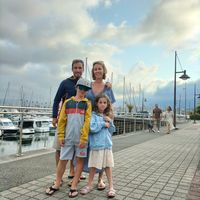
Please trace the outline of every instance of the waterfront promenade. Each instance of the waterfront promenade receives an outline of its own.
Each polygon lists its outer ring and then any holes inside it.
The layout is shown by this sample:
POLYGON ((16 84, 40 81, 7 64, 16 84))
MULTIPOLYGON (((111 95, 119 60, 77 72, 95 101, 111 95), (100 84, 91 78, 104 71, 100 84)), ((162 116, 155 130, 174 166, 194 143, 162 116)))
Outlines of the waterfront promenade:
MULTIPOLYGON (((200 200, 200 123, 193 124, 191 121, 184 126, 180 126, 180 129, 174 131, 170 134, 164 134, 164 130, 162 128, 161 133, 149 133, 146 130, 145 135, 154 136, 150 139, 142 142, 134 143, 134 133, 133 135, 132 140, 133 145, 131 145, 130 134, 120 136, 116 136, 119 141, 125 142, 126 137, 129 142, 127 148, 123 148, 123 150, 114 151, 115 166, 113 171, 114 181, 114 186, 117 192, 115 199, 122 199, 129 200, 140 199, 145 200, 164 199, 181 200, 185 199, 196 200, 200 200), (162 135, 162 137, 155 137, 156 134, 158 135, 162 135)), ((68 181, 65 177, 64 179, 64 183, 60 190, 50 197, 45 194, 46 187, 50 186, 55 178, 55 173, 51 173, 50 175, 40 177, 34 180, 3 190, 0 194, 0 200, 16 199, 24 200, 27 199, 69 199, 68 194, 69 189, 67 185, 68 181)), ((96 200, 107 199, 106 194, 107 191, 97 191, 95 187, 94 190, 89 194, 84 196, 80 195, 75 199, 92 199, 96 200)), ((85 185, 87 181, 81 181, 78 186, 78 190, 85 185)), ((2 161, 2 165, 12 162, 12 166, 16 161, 8 161, 2 161)), ((2 175, 5 172, 1 170, 1 184, 6 176, 2 175)), ((46 161, 41 160, 42 165, 46 161)), ((37 167, 40 163, 38 163, 34 166, 37 167)), ((31 159, 30 155, 27 159, 31 159)))

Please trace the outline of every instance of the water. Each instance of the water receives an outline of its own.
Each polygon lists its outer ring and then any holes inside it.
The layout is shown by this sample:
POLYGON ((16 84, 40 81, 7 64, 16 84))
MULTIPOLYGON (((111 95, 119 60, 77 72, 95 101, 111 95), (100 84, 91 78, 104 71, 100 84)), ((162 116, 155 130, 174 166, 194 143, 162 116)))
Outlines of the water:
MULTIPOLYGON (((51 148, 53 145, 54 137, 56 136, 49 136, 49 133, 35 133, 33 137, 32 141, 31 141, 27 143, 22 144, 22 153, 25 152, 33 150, 37 150, 45 148, 51 148)), ((0 157, 1 157, 13 154, 17 154, 19 148, 19 144, 17 140, 9 141, 0 139, 0 157)))

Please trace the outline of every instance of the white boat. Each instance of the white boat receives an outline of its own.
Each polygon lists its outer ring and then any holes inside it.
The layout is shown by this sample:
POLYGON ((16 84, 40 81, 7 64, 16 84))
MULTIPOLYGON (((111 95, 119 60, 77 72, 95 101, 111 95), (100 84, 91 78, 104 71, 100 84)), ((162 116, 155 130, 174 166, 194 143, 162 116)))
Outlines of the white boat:
POLYGON ((0 118, 0 127, 1 137, 3 137, 3 139, 18 139, 19 137, 19 128, 13 124, 13 123, 10 119, 6 118, 0 118))
POLYGON ((35 118, 30 118, 26 119, 26 117, 23 121, 23 133, 29 133, 27 132, 31 133, 35 132, 36 133, 42 133, 49 132, 49 118, 43 117, 37 117, 35 118))

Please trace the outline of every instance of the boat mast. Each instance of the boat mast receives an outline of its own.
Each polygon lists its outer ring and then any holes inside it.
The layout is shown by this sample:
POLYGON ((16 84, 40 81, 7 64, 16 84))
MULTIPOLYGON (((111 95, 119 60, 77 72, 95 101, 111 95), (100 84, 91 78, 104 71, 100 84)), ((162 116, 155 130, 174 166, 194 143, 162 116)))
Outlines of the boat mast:
POLYGON ((3 107, 5 104, 8 92, 10 86, 10 82, 8 82, 7 88, 5 94, 3 102, 3 107))

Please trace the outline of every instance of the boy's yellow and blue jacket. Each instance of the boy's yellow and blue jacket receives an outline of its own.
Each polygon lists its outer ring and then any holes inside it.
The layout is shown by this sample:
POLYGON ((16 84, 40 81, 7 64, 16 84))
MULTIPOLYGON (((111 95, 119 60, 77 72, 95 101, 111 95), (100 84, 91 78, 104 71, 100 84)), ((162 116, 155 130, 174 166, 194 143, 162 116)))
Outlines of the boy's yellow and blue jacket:
POLYGON ((91 110, 92 110, 91 103, 87 98, 85 98, 78 102, 76 101, 74 96, 65 101, 62 107, 59 118, 58 123, 58 136, 59 140, 64 140, 72 144, 86 143, 88 140, 88 136, 90 128, 91 110))

